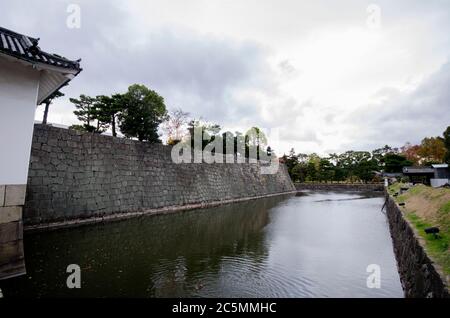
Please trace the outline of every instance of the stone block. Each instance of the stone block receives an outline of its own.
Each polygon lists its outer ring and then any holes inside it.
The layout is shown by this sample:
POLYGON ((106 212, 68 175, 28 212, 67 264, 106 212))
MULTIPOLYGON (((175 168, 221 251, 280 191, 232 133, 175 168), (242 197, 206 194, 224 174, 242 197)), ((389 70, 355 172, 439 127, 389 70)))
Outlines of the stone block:
POLYGON ((0 185, 0 207, 4 206, 5 196, 5 190, 6 186, 4 185, 0 185))
POLYGON ((19 206, 24 205, 25 201, 26 187, 26 185, 6 185, 5 193, 4 206, 19 206))
POLYGON ((22 259, 24 258, 23 249, 23 242, 24 241, 21 240, 17 241, 0 244, 0 265, 2 265, 10 263, 17 260, 22 259))
POLYGON ((12 206, 10 207, 0 207, 0 224, 12 222, 16 221, 20 221, 22 218, 22 207, 18 206, 12 206))
POLYGON ((0 265, 0 280, 5 279, 11 278, 22 275, 26 274, 26 271, 24 259, 22 258, 23 259, 18 259, 2 265, 0 265))
POLYGON ((3 243, 20 240, 23 238, 23 230, 22 221, 15 221, 17 222, 12 222, 1 224, 0 225, 0 244, 3 243))

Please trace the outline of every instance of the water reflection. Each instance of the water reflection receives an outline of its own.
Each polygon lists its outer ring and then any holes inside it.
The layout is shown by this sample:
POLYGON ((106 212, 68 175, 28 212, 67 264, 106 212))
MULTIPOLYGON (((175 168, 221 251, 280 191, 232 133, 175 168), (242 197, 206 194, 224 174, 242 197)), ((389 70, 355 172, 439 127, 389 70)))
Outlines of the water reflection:
POLYGON ((0 283, 5 296, 33 296, 153 297, 325 297, 332 296, 343 297, 402 296, 389 234, 384 215, 380 213, 383 198, 354 193, 331 193, 322 192, 299 196, 276 197, 207 209, 154 217, 145 217, 118 222, 29 235, 25 235, 25 253, 28 275, 0 283), (382 289, 376 290, 366 288, 366 266, 373 262, 382 267, 382 289), (65 284, 67 276, 66 267, 72 263, 79 264, 82 271, 82 288, 69 290, 65 284))

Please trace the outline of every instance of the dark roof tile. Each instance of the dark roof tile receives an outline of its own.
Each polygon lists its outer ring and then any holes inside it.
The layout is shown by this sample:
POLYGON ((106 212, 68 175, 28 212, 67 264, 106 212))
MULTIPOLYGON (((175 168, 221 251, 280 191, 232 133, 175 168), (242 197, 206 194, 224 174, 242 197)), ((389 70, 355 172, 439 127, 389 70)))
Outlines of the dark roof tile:
POLYGON ((39 39, 26 36, 4 28, 0 27, 0 52, 7 54, 32 63, 38 62, 50 65, 68 69, 77 71, 81 71, 80 60, 73 61, 58 55, 45 52, 40 49, 38 45, 39 39))

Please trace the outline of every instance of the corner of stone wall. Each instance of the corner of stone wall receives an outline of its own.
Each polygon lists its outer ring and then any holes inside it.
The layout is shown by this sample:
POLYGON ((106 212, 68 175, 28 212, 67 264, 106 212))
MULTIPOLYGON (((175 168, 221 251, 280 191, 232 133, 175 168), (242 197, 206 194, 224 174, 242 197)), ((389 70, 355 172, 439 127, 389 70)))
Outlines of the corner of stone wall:
POLYGON ((393 198, 386 193, 386 199, 387 201, 386 208, 393 245, 401 281, 406 298, 448 298, 450 297, 446 280, 440 271, 435 267, 434 262, 430 259, 410 223, 405 219, 403 214, 399 207, 393 198))
POLYGON ((0 185, 0 279, 4 279, 20 275, 25 274, 25 269, 23 247, 23 231, 22 210, 25 200, 26 185, 0 185))

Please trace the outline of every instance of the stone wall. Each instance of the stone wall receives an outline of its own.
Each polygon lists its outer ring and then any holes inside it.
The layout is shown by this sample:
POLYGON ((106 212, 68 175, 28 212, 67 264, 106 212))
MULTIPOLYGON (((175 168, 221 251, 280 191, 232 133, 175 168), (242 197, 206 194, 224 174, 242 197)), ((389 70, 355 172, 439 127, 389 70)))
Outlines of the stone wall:
POLYGON ((382 183, 372 184, 367 184, 357 183, 353 184, 333 183, 295 183, 296 190, 324 190, 331 191, 335 190, 338 191, 342 190, 353 191, 383 191, 384 188, 382 183))
POLYGON ((25 269, 23 247, 23 233, 22 210, 23 204, 24 206, 26 185, 0 185, 0 279, 4 279, 20 275, 25 273, 25 269))
POLYGON ((209 203, 230 202, 242 199, 296 191, 283 164, 277 173, 272 175, 261 175, 259 164, 188 164, 174 164, 171 159, 171 147, 158 144, 151 144, 108 136, 89 133, 85 133, 42 125, 35 125, 31 155, 26 200, 23 213, 25 225, 44 224, 91 218, 102 218, 113 215, 157 210, 162 208, 205 205, 209 203))
POLYGON ((415 298, 434 297, 438 298, 449 297, 448 289, 447 289, 444 277, 439 274, 433 263, 427 255, 412 227, 404 217, 400 209, 392 197, 387 195, 386 209, 398 268, 405 296, 409 298, 415 298))

